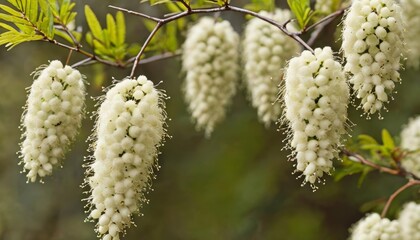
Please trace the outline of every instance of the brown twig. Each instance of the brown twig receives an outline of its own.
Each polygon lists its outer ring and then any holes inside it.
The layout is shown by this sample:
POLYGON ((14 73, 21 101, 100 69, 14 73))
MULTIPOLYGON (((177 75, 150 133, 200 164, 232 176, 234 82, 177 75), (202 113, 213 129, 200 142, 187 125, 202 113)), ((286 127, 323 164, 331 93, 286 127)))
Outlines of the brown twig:
POLYGON ((344 12, 350 7, 347 7, 336 11, 325 17, 308 27, 307 27, 300 32, 299 34, 303 34, 317 27, 325 22, 326 22, 330 23, 332 20, 341 15, 345 13, 344 12))
POLYGON ((391 204, 396 197, 403 191, 412 186, 416 185, 420 185, 420 181, 418 180, 410 179, 406 184, 402 186, 393 193, 388 199, 381 214, 382 219, 383 218, 385 217, 388 210, 391 204))
POLYGON ((145 49, 150 42, 153 37, 159 29, 164 25, 168 23, 189 15, 195 14, 220 12, 227 11, 231 11, 253 16, 269 23, 275 26, 280 29, 283 33, 292 38, 299 43, 306 49, 313 52, 313 50, 303 39, 299 37, 299 33, 295 33, 288 31, 284 24, 280 24, 273 20, 267 17, 261 15, 255 12, 245 9, 229 5, 230 4, 226 1, 224 5, 222 6, 207 8, 200 8, 194 9, 188 8, 186 10, 164 18, 158 18, 150 16, 149 15, 133 11, 123 8, 110 5, 108 6, 111 8, 131 14, 132 14, 151 20, 155 21, 157 23, 155 27, 149 35, 138 54, 136 55, 130 76, 134 76, 139 61, 145 49))
POLYGON ((135 58, 130 76, 132 78, 134 77, 135 71, 137 67, 141 56, 157 31, 158 31, 160 27, 162 27, 164 23, 161 22, 163 21, 159 21, 155 26, 151 33, 149 35, 138 54, 137 54, 135 58))
POLYGON ((394 169, 379 165, 370 161, 366 159, 362 156, 356 153, 351 152, 345 149, 342 149, 341 152, 344 155, 349 157, 349 159, 360 163, 371 167, 380 171, 380 172, 384 172, 393 175, 397 175, 406 177, 406 176, 403 171, 401 171, 398 169, 394 169))

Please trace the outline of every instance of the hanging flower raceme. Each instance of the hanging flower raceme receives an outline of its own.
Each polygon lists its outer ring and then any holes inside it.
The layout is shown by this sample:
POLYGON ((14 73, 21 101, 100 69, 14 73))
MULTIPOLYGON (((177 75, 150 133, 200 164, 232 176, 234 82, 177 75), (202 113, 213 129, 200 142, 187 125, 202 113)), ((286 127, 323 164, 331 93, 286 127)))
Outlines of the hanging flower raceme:
POLYGON ((399 215, 398 221, 399 221, 401 228, 402 240, 420 240, 420 204, 418 204, 414 202, 410 202, 405 205, 399 215))
POLYGON ((368 215, 353 226, 351 230, 351 240, 401 240, 401 231, 399 222, 395 220, 392 221, 386 218, 381 218, 380 214, 374 213, 368 215))
POLYGON ((144 76, 140 76, 136 79, 125 79, 113 86, 107 93, 99 109, 93 145, 93 161, 88 167, 86 183, 90 185, 91 190, 90 205, 90 218, 97 219, 97 231, 103 240, 118 240, 125 227, 130 226, 132 215, 139 212, 140 206, 146 201, 145 194, 149 189, 154 167, 158 168, 157 161, 158 147, 165 135, 164 124, 166 116, 162 108, 163 104, 161 99, 162 93, 155 89, 153 83, 144 76))
POLYGON ((401 19, 401 10, 394 0, 354 0, 350 9, 344 21, 343 39, 343 43, 342 47, 346 61, 345 70, 351 74, 350 82, 356 93, 356 97, 361 99, 361 106, 366 114, 372 114, 382 109, 384 104, 390 100, 390 94, 394 91, 395 83, 400 81, 400 76, 399 72, 401 55, 403 47, 403 27, 401 19))
POLYGON ((420 35, 420 16, 419 12, 420 6, 420 0, 401 0, 400 2, 402 9, 402 15, 406 23, 406 29, 405 35, 406 45, 407 65, 417 68, 420 66, 420 43, 419 39, 420 35))
POLYGON ((401 135, 401 147, 406 150, 414 152, 408 154, 401 162, 402 166, 408 171, 414 174, 420 178, 420 116, 410 120, 407 126, 402 130, 401 135))
POLYGON ((42 66, 34 73, 35 79, 30 89, 25 112, 22 118, 23 140, 21 147, 20 153, 22 160, 24 172, 28 171, 27 175, 28 181, 33 182, 38 178, 42 178, 52 174, 53 168, 61 165, 64 156, 77 134, 80 127, 84 109, 85 89, 82 76, 80 72, 68 66, 63 67, 63 64, 59 60, 54 60, 47 66, 42 66))
POLYGON ((334 59, 333 53, 330 47, 326 47, 322 49, 317 48, 313 54, 309 51, 302 52, 301 56, 297 57, 291 59, 286 70, 284 99, 285 103, 285 114, 290 130, 290 146, 293 150, 292 157, 297 160, 296 171, 301 172, 304 177, 304 183, 308 182, 312 185, 326 173, 329 174, 333 167, 332 160, 337 154, 340 143, 340 136, 346 132, 345 127, 345 123, 347 119, 347 107, 349 99, 349 90, 341 64, 334 59))
POLYGON ((236 90, 236 85, 238 78, 237 72, 239 68, 238 59, 238 49, 239 37, 228 21, 218 21, 209 17, 204 17, 195 25, 189 31, 183 49, 182 65, 186 73, 186 78, 184 87, 185 97, 190 111, 198 129, 204 129, 208 137, 214 129, 215 125, 223 120, 225 116, 227 107, 230 103, 233 96, 236 90))
MULTIPOLYGON (((271 122, 278 120, 281 113, 281 103, 277 101, 278 95, 278 87, 283 76, 283 68, 286 62, 298 52, 300 48, 296 41, 287 36, 276 27, 257 18, 252 18, 246 26, 243 44, 243 57, 246 85, 250 94, 253 106, 257 108, 259 120, 269 127, 271 122)), ((263 11, 259 14, 274 20, 279 24, 283 23, 292 18, 290 11, 278 9, 274 13, 270 13, 263 11)), ((297 29, 288 29, 292 31, 297 29)))

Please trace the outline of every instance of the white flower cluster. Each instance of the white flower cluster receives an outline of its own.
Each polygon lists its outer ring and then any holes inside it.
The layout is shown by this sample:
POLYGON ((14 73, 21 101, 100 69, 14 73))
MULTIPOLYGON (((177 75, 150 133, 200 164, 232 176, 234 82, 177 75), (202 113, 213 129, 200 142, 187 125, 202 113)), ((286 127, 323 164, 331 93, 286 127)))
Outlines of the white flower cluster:
POLYGON ((420 120, 420 116, 410 120, 407 126, 405 126, 401 133, 401 147, 407 150, 412 151, 419 151, 419 152, 412 153, 402 160, 401 164, 406 170, 420 177, 420 120))
POLYGON ((392 221, 386 218, 381 218, 379 214, 373 213, 368 215, 357 223, 355 225, 351 230, 352 232, 350 240, 401 240, 401 228, 399 222, 395 220, 392 221))
POLYGON ((51 175, 54 167, 60 166, 66 152, 69 146, 75 138, 80 127, 84 109, 85 89, 82 76, 80 72, 68 66, 63 67, 63 64, 57 60, 53 60, 47 67, 39 69, 35 74, 36 78, 31 87, 26 106, 26 110, 22 119, 22 127, 24 131, 23 135, 24 139, 22 143, 20 152, 24 169, 24 172, 28 171, 27 175, 28 181, 34 182, 38 177, 42 178, 48 175, 51 175))
MULTIPOLYGON (((283 68, 288 60, 300 50, 300 48, 296 41, 287 36, 274 26, 257 18, 254 18, 246 25, 243 43, 244 73, 246 80, 246 84, 252 100, 252 104, 258 111, 259 119, 268 127, 271 122, 279 119, 281 112, 281 103, 277 101, 278 95, 278 88, 283 76, 283 68)), ((283 23, 292 18, 290 10, 285 10, 277 9, 274 13, 270 13, 263 11, 258 14, 268 17, 279 23, 283 23)))
POLYGON ((349 90, 341 64, 334 60, 333 52, 329 46, 322 49, 317 48, 314 55, 309 51, 302 52, 301 56, 293 58, 289 63, 285 76, 286 83, 284 96, 285 106, 285 116, 288 121, 292 134, 290 141, 290 146, 295 150, 293 155, 297 161, 296 168, 298 172, 302 172, 305 177, 304 183, 309 182, 313 186, 317 179, 321 178, 324 173, 329 173, 333 167, 332 160, 336 155, 338 147, 340 144, 340 136, 346 132, 345 127, 345 123, 347 119, 347 107, 349 99, 349 90))
POLYGON ((415 202, 410 202, 406 204, 405 204, 401 212, 400 212, 398 220, 400 224, 401 228, 402 239, 405 240, 420 240, 420 204, 416 204, 415 202))
POLYGON ((97 220, 97 231, 103 240, 120 240, 120 234, 126 226, 130 225, 132 215, 138 212, 140 205, 146 201, 144 194, 150 188, 150 181, 153 176, 153 168, 157 166, 156 160, 158 152, 157 148, 160 144, 165 134, 164 125, 165 115, 160 98, 161 93, 155 89, 153 83, 144 76, 140 76, 136 79, 126 79, 118 83, 108 91, 99 109, 95 136, 97 140, 93 143, 94 155, 94 161, 89 167, 87 181, 91 188, 91 208, 90 217, 97 220))
POLYGON ((401 19, 401 10, 394 0, 354 0, 350 9, 344 21, 343 40, 342 48, 346 59, 345 70, 351 74, 350 82, 353 86, 357 98, 361 99, 361 106, 366 114, 372 114, 382 109, 384 104, 390 100, 389 96, 393 91, 396 82, 400 82, 400 76, 399 72, 401 55, 403 47, 403 27, 401 19))
POLYGON ((420 66, 420 43, 419 39, 420 35, 420 16, 419 12, 420 6, 420 0, 400 0, 401 5, 404 19, 406 22, 406 27, 407 29, 405 33, 406 47, 406 53, 408 61, 407 60, 407 65, 417 68, 420 66))
POLYGON ((204 129, 208 137, 214 129, 215 125, 224 119, 226 113, 226 109, 236 91, 236 83, 238 79, 239 59, 238 47, 239 45, 239 37, 228 21, 223 21, 219 22, 212 18, 208 17, 204 17, 195 25, 189 31, 183 49, 183 68, 186 72, 186 79, 184 87, 186 100, 190 111, 198 129, 204 129))

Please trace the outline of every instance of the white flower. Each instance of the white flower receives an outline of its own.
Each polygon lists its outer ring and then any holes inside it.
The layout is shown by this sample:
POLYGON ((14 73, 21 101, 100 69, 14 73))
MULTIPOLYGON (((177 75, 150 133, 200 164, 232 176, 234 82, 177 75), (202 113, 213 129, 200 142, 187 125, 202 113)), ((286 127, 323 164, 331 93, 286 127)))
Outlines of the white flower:
POLYGON ((401 147, 406 150, 415 152, 409 154, 403 159, 401 163, 404 168, 408 171, 414 174, 420 178, 420 116, 417 117, 410 120, 407 126, 405 126, 401 133, 401 147))
POLYGON ((401 240, 401 229, 399 222, 395 220, 392 221, 386 218, 381 218, 379 214, 375 213, 371 213, 354 225, 351 230, 351 240, 401 240))
POLYGON ((213 18, 209 17, 204 17, 195 25, 189 31, 183 49, 182 66, 186 73, 186 78, 184 87, 186 100, 190 111, 198 129, 204 129, 208 137, 214 129, 215 125, 224 119, 227 106, 229 105, 233 96, 236 91, 236 83, 238 79, 237 72, 239 68, 238 55, 239 36, 234 30, 228 21, 217 21, 213 18))
POLYGON ((24 169, 24 172, 28 171, 27 175, 28 181, 34 182, 38 177, 42 178, 52 174, 53 168, 60 166, 65 154, 68 150, 69 146, 75 138, 80 127, 83 114, 85 95, 85 89, 82 76, 78 71, 68 66, 63 67, 63 64, 57 60, 53 60, 48 66, 39 68, 34 74, 36 78, 31 86, 26 105, 26 110, 22 119, 23 139, 20 152, 24 169))
POLYGON ((420 66, 420 43, 419 39, 420 35, 420 16, 419 12, 420 6, 420 0, 401 0, 400 2, 402 9, 402 15, 406 23, 406 28, 405 35, 406 45, 407 65, 417 68, 420 66))
POLYGON ((398 221, 400 222, 402 237, 403 240, 420 240, 420 205, 414 202, 410 202, 406 204, 405 204, 399 215, 398 221))
POLYGON ((347 84, 341 64, 334 59, 332 50, 329 46, 322 49, 317 48, 314 55, 309 51, 302 52, 301 56, 291 59, 286 70, 285 79, 285 91, 284 95, 285 107, 285 116, 288 122, 291 131, 290 146, 293 150, 293 159, 297 160, 296 169, 297 172, 301 172, 304 177, 304 183, 309 182, 314 188, 314 183, 326 173, 329 174, 333 167, 332 159, 337 156, 341 135, 345 133, 345 123, 347 119, 347 107, 349 99, 349 88, 347 84))
POLYGON ((132 215, 139 212, 139 208, 146 201, 145 194, 150 188, 150 182, 153 177, 153 169, 158 167, 156 160, 158 152, 157 148, 165 135, 164 124, 166 116, 162 107, 161 93, 155 89, 153 83, 144 76, 140 76, 136 79, 125 79, 113 86, 107 93, 99 109, 96 130, 93 137, 96 139, 92 146, 94 152, 93 156, 94 160, 89 166, 86 182, 90 185, 91 190, 90 205, 90 217, 97 220, 97 233, 105 240, 118 240, 122 231, 131 223, 132 215))
POLYGON ((400 76, 399 72, 401 55, 403 47, 403 25, 401 19, 401 10, 394 0, 354 0, 352 5, 344 21, 343 40, 342 48, 346 61, 345 70, 351 74, 350 81, 358 99, 361 99, 361 106, 367 115, 372 114, 382 109, 385 103, 389 102, 390 96, 394 89, 395 83, 400 81, 400 76))
MULTIPOLYGON (((300 48, 296 41, 287 36, 276 27, 257 18, 253 18, 248 23, 245 30, 243 45, 243 51, 244 73, 246 80, 246 85, 251 96, 252 104, 258 111, 259 119, 268 127, 272 121, 277 121, 281 113, 281 102, 277 101, 278 95, 278 87, 283 76, 283 68, 288 60, 300 50, 300 48)), ((258 14, 268 17, 279 23, 283 23, 292 18, 289 10, 285 10, 277 9, 274 13, 270 13, 263 11, 258 14)))

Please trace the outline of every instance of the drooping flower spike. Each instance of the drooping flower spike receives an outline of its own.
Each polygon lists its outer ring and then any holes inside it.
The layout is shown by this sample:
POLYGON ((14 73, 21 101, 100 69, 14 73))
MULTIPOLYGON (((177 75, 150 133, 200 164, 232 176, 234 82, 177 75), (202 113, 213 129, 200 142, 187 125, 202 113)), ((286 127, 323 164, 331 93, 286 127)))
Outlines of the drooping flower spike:
POLYGON ((153 176, 153 170, 158 168, 157 161, 158 148, 166 134, 164 127, 166 115, 163 109, 162 93, 155 89, 154 84, 143 75, 135 79, 125 79, 119 82, 108 91, 99 109, 95 132, 92 137, 94 141, 92 147, 94 152, 92 162, 88 166, 86 182, 91 188, 89 200, 89 218, 97 220, 97 233, 104 240, 118 240, 126 227, 130 225, 133 214, 138 213, 141 206, 146 200, 145 193, 149 190, 153 176))
MULTIPOLYGON (((246 86, 250 95, 253 106, 257 109, 259 120, 267 126, 279 119, 281 112, 281 107, 282 103, 278 100, 278 88, 283 77, 283 69, 287 61, 299 52, 300 48, 299 44, 274 26, 257 18, 252 18, 246 26, 243 43, 243 50, 244 74, 246 86)), ((271 13, 263 11, 258 14, 268 17, 279 23, 283 23, 292 18, 290 10, 277 9, 275 12, 271 13)), ((292 26, 290 31, 297 31, 292 26)))
POLYGON ((399 215, 398 221, 399 221, 401 228, 402 240, 420 240, 420 204, 414 202, 410 202, 406 204, 405 204, 399 215))
POLYGON ((419 42, 420 34, 420 16, 419 12, 420 6, 420 0, 400 0, 402 11, 402 16, 405 21, 405 25, 406 29, 405 34, 406 48, 407 62, 406 60, 407 65, 418 69, 420 66, 420 40, 419 42))
POLYGON ((54 168, 61 166, 65 154, 68 150, 70 145, 74 140, 80 127, 84 111, 85 91, 84 81, 82 76, 79 71, 68 66, 64 66, 60 61, 54 60, 47 66, 42 66, 34 73, 35 79, 30 89, 25 112, 22 118, 23 141, 21 145, 20 153, 22 160, 24 170, 27 174, 28 181, 33 182, 44 177, 52 174, 54 168))
POLYGON ((213 18, 208 17, 204 17, 188 31, 187 37, 183 47, 182 66, 186 73, 186 77, 184 87, 186 102, 198 129, 203 129, 208 137, 211 134, 217 124, 221 122, 225 117, 226 113, 226 109, 230 103, 236 91, 236 85, 238 80, 239 58, 238 48, 239 44, 239 37, 228 21, 218 21, 213 18))
POLYGON ((402 240, 401 233, 401 227, 400 223, 396 220, 392 221, 386 218, 382 218, 378 213, 371 213, 361 220, 355 224, 351 230, 351 235, 350 240, 402 240))
POLYGON ((334 59, 333 53, 330 47, 315 49, 314 54, 306 50, 299 56, 291 59, 287 67, 285 75, 285 88, 284 92, 285 112, 285 119, 289 127, 289 139, 290 147, 293 151, 291 159, 296 161, 296 172, 299 172, 304 178, 303 184, 308 182, 315 188, 314 184, 323 177, 324 174, 329 174, 333 168, 333 164, 332 160, 337 156, 341 135, 346 133, 347 107, 349 100, 349 90, 341 64, 334 59))
POLYGON ((342 35, 343 41, 342 48, 346 62, 344 69, 350 73, 350 82, 357 98, 361 100, 360 106, 367 115, 373 114, 380 111, 390 99, 395 87, 395 83, 400 82, 400 76, 399 72, 401 56, 403 51, 403 26, 401 16, 401 10, 398 4, 393 0, 354 0, 344 20, 344 29, 342 35))
POLYGON ((414 174, 420 178, 420 116, 410 120, 407 126, 405 126, 401 133, 401 146, 404 150, 411 151, 401 162, 404 169, 414 174))

